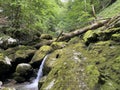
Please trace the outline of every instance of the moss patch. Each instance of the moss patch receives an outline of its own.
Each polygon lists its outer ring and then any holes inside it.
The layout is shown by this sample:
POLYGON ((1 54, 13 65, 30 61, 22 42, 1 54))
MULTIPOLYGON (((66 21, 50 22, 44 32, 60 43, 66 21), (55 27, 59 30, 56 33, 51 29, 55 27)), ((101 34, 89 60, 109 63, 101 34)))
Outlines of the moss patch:
MULTIPOLYGON (((87 80, 87 75, 85 75, 85 69, 86 65, 85 65, 84 61, 88 59, 88 55, 86 50, 83 49, 84 44, 78 43, 80 44, 73 44, 68 47, 64 48, 65 49, 58 50, 54 52, 51 54, 46 62, 51 61, 52 65, 52 67, 50 73, 49 73, 47 78, 43 85, 42 86, 40 90, 43 90, 47 89, 52 90, 85 90, 83 89, 88 90, 90 89, 89 86, 85 80, 87 80), (56 54, 57 56, 59 53, 59 55, 56 59, 56 54), (55 62, 52 62, 53 61, 55 62)), ((96 77, 100 75, 99 74, 95 74, 94 76, 96 75, 96 77)), ((91 87, 93 87, 95 83, 93 83, 91 87)), ((95 81, 90 81, 93 82, 95 81)))
POLYGON ((113 34, 112 36, 112 40, 116 41, 120 41, 120 34, 113 34))
POLYGON ((91 43, 88 48, 83 44, 82 43, 78 43, 72 44, 67 47, 63 48, 64 49, 54 51, 48 58, 45 64, 46 65, 50 68, 50 70, 48 76, 46 80, 43 84, 40 90, 46 90, 44 89, 55 90, 95 90, 99 89, 100 90, 119 90, 120 86, 119 88, 120 79, 119 81, 120 75, 119 76, 120 62, 120 47, 120 43, 110 40, 106 41, 100 41, 95 43, 91 43))
POLYGON ((67 44, 66 42, 53 42, 51 45, 52 48, 55 49, 60 49, 64 48, 67 44))
POLYGON ((101 88, 101 90, 118 90, 120 87, 119 88, 120 79, 119 81, 120 76, 119 74, 120 64, 119 60, 120 50, 119 42, 109 41, 104 41, 106 42, 101 41, 101 42, 96 43, 92 45, 91 46, 91 50, 89 50, 89 51, 94 58, 95 56, 95 59, 91 60, 88 61, 89 64, 96 64, 96 65, 98 69, 100 74, 99 78, 98 87, 96 88, 101 88))
POLYGON ((49 46, 45 45, 46 46, 42 46, 35 54, 30 62, 32 64, 36 64, 37 62, 41 62, 42 60, 45 56, 47 54, 53 51, 53 48, 49 46))
POLYGON ((43 39, 51 40, 53 37, 51 35, 47 34, 42 34, 40 38, 43 39))
POLYGON ((16 64, 29 62, 34 54, 36 50, 36 49, 30 46, 26 46, 22 45, 21 46, 13 47, 15 48, 10 48, 4 51, 5 55, 8 56, 11 60, 12 58, 12 61, 10 61, 16 64))
POLYGON ((88 31, 84 34, 83 39, 87 45, 88 44, 94 42, 97 40, 97 35, 94 31, 90 30, 88 31))

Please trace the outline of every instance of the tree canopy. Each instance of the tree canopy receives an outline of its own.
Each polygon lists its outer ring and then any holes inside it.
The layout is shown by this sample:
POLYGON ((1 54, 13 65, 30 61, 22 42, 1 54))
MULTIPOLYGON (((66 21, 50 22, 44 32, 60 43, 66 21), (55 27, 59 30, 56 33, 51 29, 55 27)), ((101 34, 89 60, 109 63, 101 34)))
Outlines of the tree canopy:
POLYGON ((62 0, 1 0, 0 5, 0 6, 3 10, 3 15, 8 18, 10 27, 17 28, 25 28, 35 30, 33 29, 39 30, 39 31, 48 33, 49 32, 54 32, 58 30, 62 30, 67 31, 73 30, 79 28, 83 26, 88 22, 94 18, 92 11, 91 5, 94 5, 96 13, 97 13, 102 9, 103 9, 108 6, 116 0, 78 0, 68 0, 65 2, 60 1, 62 0))

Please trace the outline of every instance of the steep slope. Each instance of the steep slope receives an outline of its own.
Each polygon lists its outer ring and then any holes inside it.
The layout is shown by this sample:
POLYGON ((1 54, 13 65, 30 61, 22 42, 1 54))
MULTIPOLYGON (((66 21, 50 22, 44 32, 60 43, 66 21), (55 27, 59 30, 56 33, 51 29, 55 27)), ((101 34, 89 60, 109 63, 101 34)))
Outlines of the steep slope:
POLYGON ((119 14, 120 12, 120 0, 117 0, 117 1, 108 7, 101 11, 98 15, 100 17, 104 17, 102 18, 107 17, 111 17, 119 14))

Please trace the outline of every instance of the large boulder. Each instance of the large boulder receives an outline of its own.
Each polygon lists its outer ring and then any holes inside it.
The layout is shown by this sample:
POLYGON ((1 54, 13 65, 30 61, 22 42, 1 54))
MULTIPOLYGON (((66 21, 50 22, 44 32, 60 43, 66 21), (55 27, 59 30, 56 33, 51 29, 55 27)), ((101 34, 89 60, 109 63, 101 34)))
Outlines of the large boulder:
POLYGON ((7 74, 8 76, 9 71, 10 73, 11 65, 11 59, 10 59, 2 53, 0 53, 0 79, 4 79, 2 78, 5 77, 7 74))
POLYGON ((104 31, 100 30, 97 32, 98 38, 98 40, 104 41, 109 40, 112 38, 112 40, 114 35, 112 34, 116 34, 120 33, 120 28, 111 28, 113 29, 109 29, 104 31), (113 35, 113 36, 112 37, 112 35, 113 35))
POLYGON ((43 73, 45 75, 46 75, 51 71, 55 64, 54 63, 60 58, 62 54, 62 50, 60 48, 59 50, 55 50, 54 53, 51 53, 46 60, 44 64, 43 73))
POLYGON ((46 46, 42 46, 38 51, 37 50, 31 61, 30 60, 30 64, 33 64, 34 66, 34 64, 38 66, 39 66, 39 63, 43 61, 42 60, 45 56, 46 55, 54 50, 53 49, 51 46, 44 45, 46 46))
POLYGON ((12 48, 7 49, 5 52, 6 53, 8 57, 12 59, 12 61, 11 61, 14 66, 15 64, 15 66, 20 63, 26 63, 30 61, 36 51, 36 49, 30 46, 27 46, 22 45, 12 48))
POLYGON ((0 46, 1 48, 6 49, 10 47, 16 46, 18 43, 19 42, 15 39, 9 36, 3 35, 4 36, 0 36, 0 46))
POLYGON ((26 63, 20 63, 22 64, 18 64, 16 68, 16 70, 14 74, 14 77, 17 82, 21 82, 25 80, 30 78, 31 74, 33 73, 33 69, 31 65, 26 63))
POLYGON ((18 64, 16 68, 16 72, 20 74, 21 75, 28 75, 33 69, 31 65, 26 63, 20 63, 22 64, 18 64))
POLYGON ((39 90, 99 90, 97 89, 104 90, 119 90, 120 86, 119 87, 120 79, 119 81, 120 75, 119 76, 120 62, 120 43, 109 40, 110 41, 102 41, 95 43, 89 46, 89 49, 80 43, 72 44, 69 46, 62 49, 57 50, 50 54, 48 58, 45 63, 44 70, 43 70, 46 76, 47 74, 47 77, 44 82, 40 81, 39 86, 40 86, 39 90), (46 73, 47 69, 49 71, 46 73))
MULTIPOLYGON (((68 46, 68 47, 55 51, 51 54, 49 56, 45 63, 48 66, 46 67, 50 67, 51 69, 49 73, 46 74, 48 74, 46 79, 42 85, 42 87, 38 89, 41 90, 88 90, 88 87, 84 80, 85 78, 86 80, 85 72, 83 68, 85 68, 84 64, 80 63, 88 58, 81 53, 85 52, 81 49, 81 44, 77 44, 77 45, 68 46)), ((96 77, 98 77, 97 74, 96 77)), ((41 83, 38 84, 41 85, 41 83)), ((95 85, 96 81, 94 84, 95 85)))

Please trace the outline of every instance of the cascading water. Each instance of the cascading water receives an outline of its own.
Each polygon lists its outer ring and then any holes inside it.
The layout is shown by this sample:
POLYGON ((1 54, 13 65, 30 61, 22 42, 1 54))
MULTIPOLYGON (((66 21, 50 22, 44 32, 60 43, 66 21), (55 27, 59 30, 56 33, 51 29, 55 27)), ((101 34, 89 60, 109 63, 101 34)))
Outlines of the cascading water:
POLYGON ((43 60, 39 68, 36 79, 33 81, 34 82, 30 84, 22 87, 21 89, 21 87, 16 89, 19 90, 38 90, 38 82, 43 75, 43 71, 42 71, 44 63, 48 56, 49 55, 46 55, 43 60))
POLYGON ((38 71, 36 79, 35 78, 34 82, 38 82, 39 80, 43 75, 43 71, 42 71, 44 63, 48 56, 49 55, 46 55, 43 60, 39 68, 39 71, 38 71))

